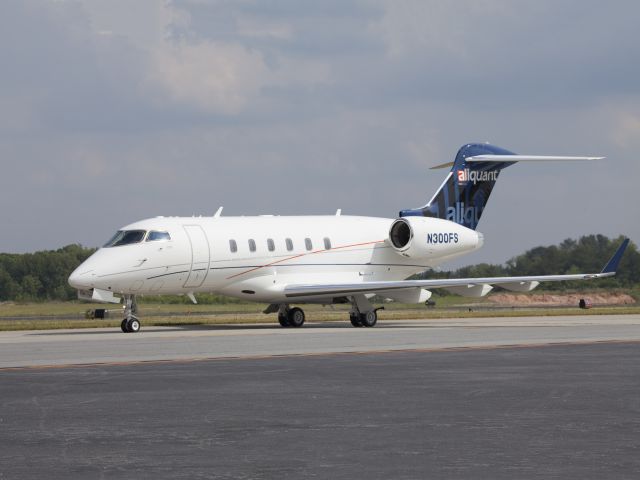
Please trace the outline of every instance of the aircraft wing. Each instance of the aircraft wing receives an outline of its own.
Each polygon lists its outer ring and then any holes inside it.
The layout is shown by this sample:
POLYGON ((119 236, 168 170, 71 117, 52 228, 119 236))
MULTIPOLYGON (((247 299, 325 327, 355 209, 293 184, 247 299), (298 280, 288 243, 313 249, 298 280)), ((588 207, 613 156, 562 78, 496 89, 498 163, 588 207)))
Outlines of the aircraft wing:
POLYGON ((528 291, 533 289, 541 282, 577 280, 586 280, 614 276, 624 252, 628 245, 630 239, 625 239, 600 273, 509 277, 490 277, 424 280, 381 281, 360 282, 356 283, 312 284, 287 285, 283 291, 288 298, 318 296, 345 296, 419 288, 428 289, 445 288, 452 289, 457 293, 462 293, 467 289, 470 293, 474 290, 480 294, 471 296, 482 296, 490 290, 489 286, 499 286, 509 290, 520 291, 528 291))

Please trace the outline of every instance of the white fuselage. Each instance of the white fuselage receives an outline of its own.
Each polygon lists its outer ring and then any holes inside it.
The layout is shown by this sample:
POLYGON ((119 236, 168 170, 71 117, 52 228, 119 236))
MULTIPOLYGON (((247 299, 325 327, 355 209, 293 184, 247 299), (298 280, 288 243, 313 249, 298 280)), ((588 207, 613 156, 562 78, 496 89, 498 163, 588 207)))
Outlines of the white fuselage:
MULTIPOLYGON (((482 242, 480 235, 453 222, 432 218, 421 219, 437 239, 422 249, 420 255, 407 256, 393 247, 389 239, 389 229, 395 219, 336 215, 330 216, 189 217, 161 217, 140 221, 124 227, 122 231, 143 231, 145 236, 135 243, 101 248, 72 273, 68 283, 79 289, 98 289, 118 294, 137 295, 217 293, 250 300, 273 303, 285 302, 283 291, 285 285, 326 282, 361 282, 403 279, 478 248, 482 242), (151 232, 166 232, 171 239, 152 240, 151 232)), ((309 299, 299 298, 297 302, 328 303, 331 299, 314 297, 309 299)), ((415 238, 416 243, 427 240, 415 238)))

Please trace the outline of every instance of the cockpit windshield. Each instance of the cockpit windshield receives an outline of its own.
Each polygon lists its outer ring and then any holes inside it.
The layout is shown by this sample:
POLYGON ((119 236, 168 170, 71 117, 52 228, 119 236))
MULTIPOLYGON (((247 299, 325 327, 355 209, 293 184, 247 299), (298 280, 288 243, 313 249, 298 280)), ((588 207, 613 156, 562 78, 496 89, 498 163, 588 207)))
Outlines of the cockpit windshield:
POLYGON ((146 239, 147 242, 151 241, 170 240, 171 240, 171 238, 168 232, 164 231, 150 231, 146 239))
POLYGON ((142 230, 121 230, 116 233, 103 247, 113 247, 139 243, 145 238, 146 231, 142 230))

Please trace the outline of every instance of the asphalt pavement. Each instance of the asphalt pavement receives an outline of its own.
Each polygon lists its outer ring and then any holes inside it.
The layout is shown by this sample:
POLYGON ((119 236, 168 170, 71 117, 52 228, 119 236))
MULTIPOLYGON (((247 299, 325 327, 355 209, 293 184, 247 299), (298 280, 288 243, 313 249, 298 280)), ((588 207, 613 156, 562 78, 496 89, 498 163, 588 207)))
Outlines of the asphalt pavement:
POLYGON ((556 478, 566 479, 639 478, 640 462, 640 344, 633 342, 530 347, 471 347, 461 350, 372 353, 329 353, 315 355, 158 362, 122 365, 28 368, 0 371, 0 478, 84 479, 88 478, 185 479, 281 479, 285 478, 368 479, 482 478, 501 479, 556 478))

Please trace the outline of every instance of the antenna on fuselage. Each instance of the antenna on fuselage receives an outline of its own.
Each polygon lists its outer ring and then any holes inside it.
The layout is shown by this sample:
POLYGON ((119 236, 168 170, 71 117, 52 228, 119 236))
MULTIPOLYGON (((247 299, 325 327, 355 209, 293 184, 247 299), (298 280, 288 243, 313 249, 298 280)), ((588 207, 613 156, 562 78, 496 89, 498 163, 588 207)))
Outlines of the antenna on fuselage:
POLYGON ((220 206, 213 216, 215 218, 216 218, 220 217, 223 210, 223 206, 220 206))
POLYGON ((341 216, 342 210, 343 209, 337 209, 335 216, 341 216))

